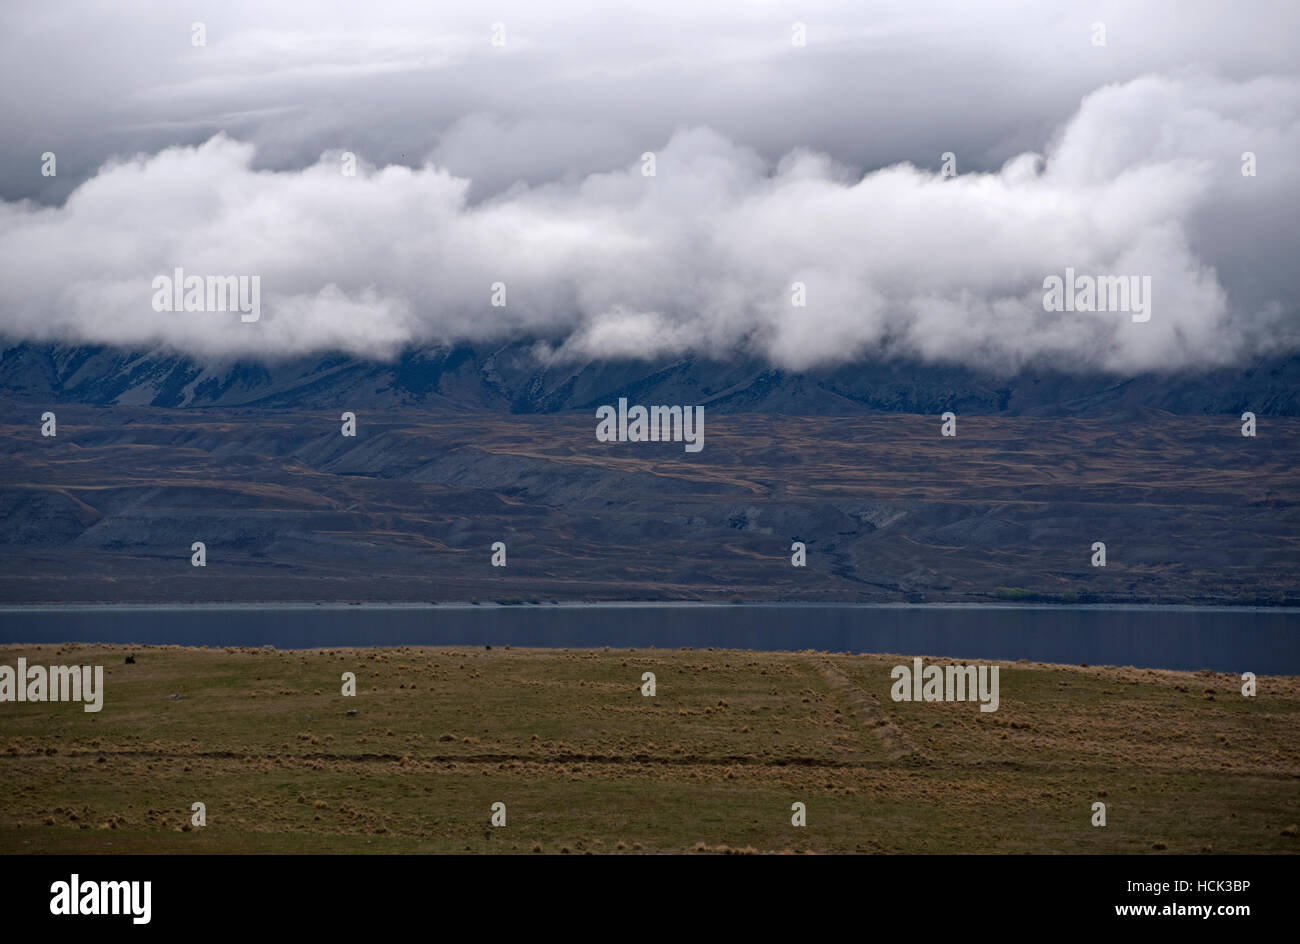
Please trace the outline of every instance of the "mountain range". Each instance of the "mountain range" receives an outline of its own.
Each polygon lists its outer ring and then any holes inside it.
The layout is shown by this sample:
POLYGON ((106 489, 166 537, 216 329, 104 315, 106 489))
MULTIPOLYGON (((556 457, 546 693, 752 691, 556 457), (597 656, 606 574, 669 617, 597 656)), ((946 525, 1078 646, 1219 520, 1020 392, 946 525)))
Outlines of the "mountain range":
POLYGON ((1080 416, 1153 409, 1179 414, 1300 415, 1300 355, 1199 372, 1147 373, 1129 377, 1034 368, 999 374, 964 366, 946 366, 895 360, 849 364, 832 369, 789 371, 744 358, 727 361, 690 357, 658 360, 545 364, 534 355, 538 341, 518 341, 498 346, 458 346, 408 350, 390 362, 366 361, 340 354, 267 363, 247 362, 206 363, 177 353, 121 350, 105 346, 64 346, 15 343, 0 352, 0 388, 7 397, 44 402, 165 407, 266 407, 280 409, 352 409, 411 406, 427 410, 479 411, 531 414, 589 410, 625 395, 633 402, 704 405, 709 412, 819 415, 962 412, 1016 416, 1080 416))
POLYGON ((341 601, 768 600, 871 602, 1219 603, 1271 605, 1300 603, 1298 358, 1194 375, 1090 376, 1036 370, 1000 377, 964 368, 881 362, 799 374, 743 361, 681 360, 544 366, 521 344, 414 351, 386 364, 338 356, 270 364, 205 365, 183 357, 91 347, 10 346, 0 357, 0 603, 341 601), (679 443, 597 441, 595 407, 621 398, 633 403, 705 406, 704 451, 687 454, 679 443), (1242 436, 1241 413, 1257 414, 1257 436, 1242 436), (957 414, 956 437, 940 435, 944 411, 957 414), (57 415, 57 435, 42 436, 42 415, 57 415), (507 567, 491 566, 496 542, 508 549, 507 567), (194 542, 206 547, 206 567, 191 566, 194 542), (356 415, 356 436, 343 435, 343 412, 356 415), (806 567, 791 565, 796 541, 806 547, 806 567), (1107 545, 1106 566, 1094 564, 1096 543, 1107 545))

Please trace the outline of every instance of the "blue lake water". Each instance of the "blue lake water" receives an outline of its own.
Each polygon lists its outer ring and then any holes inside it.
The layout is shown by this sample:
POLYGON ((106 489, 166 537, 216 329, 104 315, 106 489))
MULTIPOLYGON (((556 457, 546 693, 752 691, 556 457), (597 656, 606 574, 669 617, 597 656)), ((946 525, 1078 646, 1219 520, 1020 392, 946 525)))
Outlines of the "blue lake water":
POLYGON ((379 645, 510 645, 519 647, 722 648, 894 653, 969 660, 990 659, 1269 674, 1300 674, 1300 608, 970 606, 960 605, 749 604, 745 605, 648 604, 472 605, 276 605, 0 607, 0 643, 83 642, 301 648, 379 645))

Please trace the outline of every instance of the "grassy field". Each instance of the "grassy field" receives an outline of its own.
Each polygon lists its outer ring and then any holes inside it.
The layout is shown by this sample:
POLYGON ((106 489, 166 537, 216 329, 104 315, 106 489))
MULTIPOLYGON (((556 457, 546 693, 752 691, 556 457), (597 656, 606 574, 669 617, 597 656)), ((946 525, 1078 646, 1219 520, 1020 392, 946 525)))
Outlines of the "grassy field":
POLYGON ((904 657, 714 651, 409 648, 294 651, 69 646, 0 646, 0 664, 104 665, 105 705, 97 715, 70 703, 0 703, 0 853, 119 853, 378 852, 427 853, 840 852, 1285 853, 1300 850, 1300 678, 1260 677, 1258 697, 1242 697, 1236 676, 1001 662, 1000 709, 981 714, 976 703, 895 703, 889 698, 890 668, 904 657), (507 804, 506 826, 488 826, 494 802, 507 804), (207 825, 189 825, 194 802, 206 804, 207 825), (806 804, 807 826, 790 825, 794 802, 806 804), (340 676, 357 676, 356 697, 342 697, 340 676), (1096 801, 1106 803, 1107 826, 1090 825, 1096 801), (639 692, 646 671, 658 677, 655 697, 639 692))

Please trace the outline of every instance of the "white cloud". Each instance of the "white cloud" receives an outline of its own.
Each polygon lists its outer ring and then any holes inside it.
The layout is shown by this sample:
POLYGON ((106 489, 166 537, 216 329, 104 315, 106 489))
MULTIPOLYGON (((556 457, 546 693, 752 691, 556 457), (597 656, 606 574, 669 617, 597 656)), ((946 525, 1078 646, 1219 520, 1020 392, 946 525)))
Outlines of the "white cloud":
MULTIPOLYGON (((650 357, 694 351, 714 356, 755 355, 791 369, 834 364, 887 352, 1006 368, 1029 362, 1120 371, 1222 363, 1297 347, 1294 223, 1283 212, 1299 190, 1294 156, 1300 148, 1300 81, 1283 77, 1237 82, 1188 74, 1144 77, 1093 92, 1040 155, 1022 154, 994 173, 963 173, 951 180, 903 163, 858 175, 821 154, 798 149, 771 167, 757 153, 705 128, 680 129, 657 153, 657 177, 643 178, 639 163, 584 177, 511 188, 477 204, 469 200, 471 181, 434 166, 361 167, 356 177, 342 176, 337 152, 297 171, 255 170, 255 146, 225 137, 106 165, 57 208, 10 202, 0 206, 0 330, 12 338, 166 347, 205 357, 275 357, 340 349, 368 357, 387 357, 406 345, 539 337, 555 358, 650 357), (1151 321, 1134 325, 1126 314, 1046 313, 1041 280, 1068 267, 1097 274, 1151 275, 1154 295, 1151 321), (263 316, 257 324, 241 324, 236 314, 153 312, 151 280, 178 266, 193 274, 261 275, 263 316), (1241 177, 1240 153, 1257 152, 1259 176, 1241 177), (808 307, 790 307, 790 284, 807 283, 808 307), (489 305, 490 284, 507 283, 508 307, 489 305)), ((496 125, 469 123, 446 147, 477 137, 513 141, 496 125)))

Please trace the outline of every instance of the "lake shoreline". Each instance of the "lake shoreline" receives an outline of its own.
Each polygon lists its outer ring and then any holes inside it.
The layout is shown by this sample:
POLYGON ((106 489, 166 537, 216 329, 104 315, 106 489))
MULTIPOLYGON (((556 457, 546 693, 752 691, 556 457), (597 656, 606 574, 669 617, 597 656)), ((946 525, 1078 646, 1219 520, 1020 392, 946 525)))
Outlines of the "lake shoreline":
POLYGON ((1239 607, 1084 606, 928 604, 554 604, 535 606, 451 604, 311 604, 153 605, 0 607, 0 643, 105 643, 155 645, 272 647, 279 649, 417 645, 581 648, 733 649, 770 652, 811 650, 856 653, 902 653, 942 658, 1126 666, 1158 669, 1300 674, 1300 610, 1239 607))
POLYGON ((0 614, 46 610, 136 610, 319 609, 346 610, 358 607, 377 610, 504 609, 527 610, 535 608, 601 609, 660 608, 686 609, 801 608, 904 610, 1002 610, 1017 611, 1041 610, 1074 611, 1252 612, 1300 614, 1300 606, 1285 604, 1172 604, 1150 603, 946 602, 754 601, 739 602, 675 600, 653 601, 612 601, 559 600, 506 602, 489 600, 485 601, 407 602, 322 601, 150 602, 96 603, 92 602, 0 604, 0 614))

